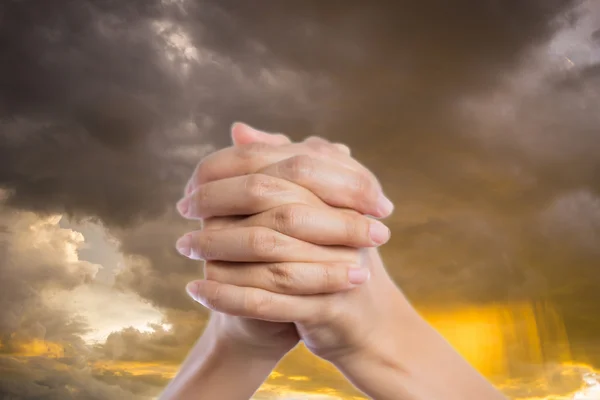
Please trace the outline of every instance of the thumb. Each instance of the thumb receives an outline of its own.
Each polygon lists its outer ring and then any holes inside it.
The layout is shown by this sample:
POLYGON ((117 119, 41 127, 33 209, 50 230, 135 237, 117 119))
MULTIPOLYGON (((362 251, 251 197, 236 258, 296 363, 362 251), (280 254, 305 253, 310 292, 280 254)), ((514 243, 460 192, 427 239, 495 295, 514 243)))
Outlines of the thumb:
POLYGON ((232 141, 235 146, 253 143, 263 143, 277 146, 291 143, 291 140, 286 136, 282 134, 272 134, 258 130, 244 123, 239 122, 235 122, 231 128, 232 141))

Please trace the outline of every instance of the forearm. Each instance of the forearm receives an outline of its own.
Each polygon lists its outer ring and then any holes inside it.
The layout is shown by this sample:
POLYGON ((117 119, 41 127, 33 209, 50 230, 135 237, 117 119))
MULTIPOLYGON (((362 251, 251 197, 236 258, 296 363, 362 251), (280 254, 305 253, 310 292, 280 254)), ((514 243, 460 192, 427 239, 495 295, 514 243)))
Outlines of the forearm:
POLYGON ((389 329, 396 334, 386 336, 388 340, 377 340, 365 351, 333 362, 341 372, 359 389, 372 398, 379 400, 466 400, 470 399, 487 400, 505 400, 507 399, 482 376, 462 357, 424 320, 413 309, 396 323, 397 328, 389 329))
POLYGON ((178 373, 159 398, 159 400, 196 400, 249 400, 266 379, 284 354, 279 357, 271 355, 252 354, 231 345, 218 336, 214 324, 209 324, 205 331, 192 350, 178 373))

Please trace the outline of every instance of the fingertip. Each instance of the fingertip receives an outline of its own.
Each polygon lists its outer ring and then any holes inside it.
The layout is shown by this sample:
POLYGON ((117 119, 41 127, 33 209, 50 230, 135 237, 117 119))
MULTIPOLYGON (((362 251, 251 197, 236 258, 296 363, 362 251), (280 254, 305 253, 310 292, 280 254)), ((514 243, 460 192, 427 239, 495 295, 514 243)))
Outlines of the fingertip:
POLYGON ((231 126, 230 131, 233 132, 243 127, 245 124, 239 121, 234 121, 231 126))
POLYGON ((394 206, 392 202, 382 193, 379 196, 377 203, 377 211, 380 217, 389 217, 392 213, 394 209, 394 206))
POLYGON ((369 224, 369 236, 372 242, 376 245, 381 245, 385 243, 390 239, 391 233, 390 229, 385 225, 381 222, 376 220, 371 220, 369 224))
POLYGON ((234 145, 241 145, 259 142, 276 146, 291 143, 290 139, 286 136, 282 134, 272 133, 267 132, 256 129, 245 123, 239 122, 233 122, 231 129, 232 140, 234 145))
POLYGON ((369 269, 365 268, 351 268, 348 272, 348 282, 354 285, 359 285, 364 283, 368 281, 370 277, 370 273, 369 269))
POLYGON ((189 195, 186 195, 185 197, 181 199, 176 203, 176 207, 181 216, 185 218, 189 216, 190 207, 191 203, 191 199, 189 195))
POLYGON ((341 143, 334 143, 334 145, 338 151, 339 150, 342 153, 347 155, 351 155, 351 151, 349 147, 348 146, 341 143))
POLYGON ((311 136, 303 141, 308 145, 314 150, 322 154, 329 154, 340 151, 336 147, 330 142, 326 139, 316 136, 311 136))
POLYGON ((193 282, 188 282, 185 289, 189 296, 196 301, 198 301, 199 295, 199 281, 191 281, 193 282))
POLYGON ((283 145, 292 143, 289 137, 283 134, 279 133, 275 134, 272 134, 271 140, 273 145, 283 145))
POLYGON ((192 239, 191 234, 188 233, 178 239, 176 243, 176 248, 179 253, 186 257, 190 258, 192 254, 192 239))
POLYGON ((232 125, 230 130, 231 134, 232 141, 234 145, 241 145, 251 143, 256 140, 253 130, 247 125, 241 122, 234 122, 232 125))

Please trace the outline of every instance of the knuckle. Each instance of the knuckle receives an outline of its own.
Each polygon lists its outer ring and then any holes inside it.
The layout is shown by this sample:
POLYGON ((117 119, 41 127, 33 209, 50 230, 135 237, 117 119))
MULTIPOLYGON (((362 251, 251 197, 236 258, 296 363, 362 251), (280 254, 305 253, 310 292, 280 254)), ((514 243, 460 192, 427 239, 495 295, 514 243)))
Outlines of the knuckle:
POLYGON ((275 209, 274 214, 275 229, 280 232, 286 234, 295 231, 301 225, 306 222, 307 214, 306 207, 296 204, 289 204, 275 209))
POLYGON ((248 244, 250 249, 254 255, 261 257, 270 255, 275 252, 278 246, 277 240, 273 234, 273 230, 258 227, 253 229, 249 232, 248 239, 248 244))
POLYGON ((198 232, 198 236, 196 242, 196 249, 198 256, 206 260, 218 258, 218 254, 215 250, 215 238, 213 233, 209 230, 198 232))
POLYGON ((268 151, 272 147, 264 143, 253 143, 240 146, 236 146, 234 152, 236 157, 243 160, 248 160, 254 158, 263 154, 268 151))
POLYGON ((318 268, 319 278, 320 285, 322 290, 328 290, 335 289, 340 286, 340 279, 335 279, 340 276, 333 273, 331 268, 327 265, 323 265, 318 268))
POLYGON ((247 176, 245 182, 245 190, 249 197, 251 201, 259 202, 263 200, 269 192, 275 186, 275 182, 270 176, 262 174, 252 174, 247 176))
POLYGON ((354 174, 353 179, 350 180, 349 188, 355 198, 359 201, 363 202, 367 202, 374 197, 374 195, 377 191, 377 187, 375 183, 372 179, 367 176, 363 174, 354 174))
POLYGON ((278 263, 269 265, 268 269, 270 273, 273 287, 282 291, 286 292, 293 288, 295 283, 293 271, 291 265, 284 263, 278 263))
POLYGON ((359 236, 362 234, 362 230, 360 228, 363 221, 362 221, 364 217, 357 215, 351 215, 349 214, 345 216, 344 221, 345 233, 344 231, 345 239, 349 242, 354 243, 361 240, 359 236))
POLYGON ((247 291, 244 302, 246 310, 250 311, 251 314, 258 315, 267 315, 272 306, 274 300, 273 295, 268 292, 258 291, 247 291))
POLYGON ((356 173, 351 181, 351 189, 358 193, 363 194, 369 191, 373 186, 371 180, 363 174, 356 173))
POLYGON ((334 146, 327 140, 323 138, 316 136, 310 136, 305 142, 312 148, 319 153, 328 154, 334 150, 334 146))
POLYGON ((219 165, 222 165, 225 154, 223 151, 217 151, 207 155, 200 160, 195 167, 191 181, 192 189, 198 186, 214 181, 219 174, 219 165))
POLYGON ((310 178, 314 175, 315 163, 313 158, 307 155, 298 155, 288 159, 285 164, 286 174, 288 177, 297 182, 301 182, 306 180, 310 178))
POLYGON ((221 290, 221 286, 217 284, 213 285, 210 291, 207 295, 204 300, 205 304, 206 307, 212 310, 218 310, 219 307, 221 303, 221 297, 222 299, 221 290))
POLYGON ((210 190, 210 185, 206 184, 198 186, 191 197, 191 202, 189 207, 191 211, 201 217, 202 217, 206 211, 207 206, 210 202, 211 191, 210 190))

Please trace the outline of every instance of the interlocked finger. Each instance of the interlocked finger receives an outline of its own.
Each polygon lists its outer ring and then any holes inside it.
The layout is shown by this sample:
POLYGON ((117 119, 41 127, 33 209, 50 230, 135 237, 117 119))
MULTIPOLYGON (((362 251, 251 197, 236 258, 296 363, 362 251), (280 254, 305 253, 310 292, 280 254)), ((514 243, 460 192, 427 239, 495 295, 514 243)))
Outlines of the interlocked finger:
POLYGON ((369 277, 369 270, 357 264, 345 263, 296 263, 292 262, 272 263, 238 263, 216 262, 206 262, 205 268, 205 279, 231 285, 263 289, 271 292, 292 295, 308 295, 337 292, 347 290, 365 282, 369 277))
POLYGON ((355 263, 359 262, 359 250, 341 246, 321 246, 299 240, 268 228, 260 227, 234 227, 236 228, 214 230, 206 229, 189 233, 180 238, 177 242, 176 247, 181 254, 193 259, 213 260, 235 262, 340 262, 355 263))

